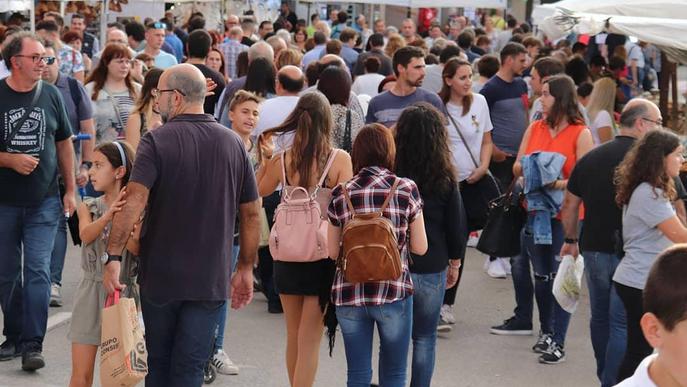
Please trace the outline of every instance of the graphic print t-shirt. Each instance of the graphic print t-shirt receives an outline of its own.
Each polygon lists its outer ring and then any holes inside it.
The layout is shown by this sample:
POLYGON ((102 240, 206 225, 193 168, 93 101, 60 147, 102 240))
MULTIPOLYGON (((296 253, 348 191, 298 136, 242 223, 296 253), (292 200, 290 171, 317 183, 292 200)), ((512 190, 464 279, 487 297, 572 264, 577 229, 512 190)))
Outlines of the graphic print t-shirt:
POLYGON ((10 134, 31 104, 36 89, 23 93, 12 90, 7 84, 6 80, 0 80, 0 116, 0 152, 28 154, 40 159, 36 169, 26 177, 9 168, 0 167, 0 203, 7 205, 30 206, 38 204, 48 195, 57 195, 57 161, 56 142, 68 139, 72 133, 61 95, 54 86, 43 82, 41 94, 28 117, 12 140, 8 141, 10 134))

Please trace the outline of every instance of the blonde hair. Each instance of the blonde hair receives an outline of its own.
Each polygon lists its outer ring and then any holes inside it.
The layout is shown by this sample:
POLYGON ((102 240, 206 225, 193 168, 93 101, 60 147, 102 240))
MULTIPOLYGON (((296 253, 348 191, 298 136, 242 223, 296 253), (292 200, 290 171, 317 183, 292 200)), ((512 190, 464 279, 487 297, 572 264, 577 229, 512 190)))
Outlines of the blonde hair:
POLYGON ((405 39, 399 34, 390 34, 387 44, 384 50, 386 55, 391 58, 393 57, 395 52, 399 49, 406 46, 405 39))
POLYGON ((616 92, 617 86, 615 81, 611 78, 607 77, 603 77, 594 82, 587 109, 590 120, 593 122, 600 111, 606 111, 613 118, 616 96, 616 92))

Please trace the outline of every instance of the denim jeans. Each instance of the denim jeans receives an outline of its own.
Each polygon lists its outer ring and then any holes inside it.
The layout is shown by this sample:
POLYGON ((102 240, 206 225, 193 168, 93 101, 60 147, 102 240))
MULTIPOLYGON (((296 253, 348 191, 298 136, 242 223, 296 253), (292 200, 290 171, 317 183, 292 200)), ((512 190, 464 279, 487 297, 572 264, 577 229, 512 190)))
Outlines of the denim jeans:
POLYGON ((157 304, 147 299, 143 291, 141 297, 141 304, 146 333, 145 337, 148 354, 149 371, 144 383, 148 387, 201 387, 203 382, 204 367, 211 355, 215 329, 219 312, 226 301, 171 301, 164 304, 157 304))
POLYGON ((552 237, 553 243, 549 245, 535 245, 532 230, 532 217, 530 214, 525 229, 522 249, 524 255, 528 255, 532 263, 535 281, 534 292, 539 312, 541 331, 553 335, 553 339, 557 344, 564 346, 565 338, 570 320, 571 314, 562 309, 552 294, 553 282, 560 263, 559 253, 563 242, 563 230, 561 222, 556 219, 551 219, 552 237))
POLYGON ((55 239, 50 261, 50 277, 51 283, 61 285, 62 276, 67 248, 67 220, 63 217, 59 217, 55 239))
POLYGON ((422 274, 412 273, 411 275, 414 286, 413 303, 413 314, 412 337, 413 346, 412 361, 411 387, 417 387, 430 386, 435 363, 435 353, 437 334, 437 329, 446 281, 447 271, 436 273, 422 274))
POLYGON ((337 306, 336 313, 341 329, 344 341, 347 363, 347 387, 369 387, 372 377, 372 369, 371 365, 374 328, 376 322, 380 338, 379 369, 379 387, 405 387, 406 383, 407 360, 412 328, 413 298, 409 296, 403 300, 376 306, 337 306))
MULTIPOLYGON (((214 344, 213 353, 223 348, 224 333, 229 310, 227 302, 221 308, 218 318, 217 325, 215 333, 215 339, 214 344)), ((234 245, 232 249, 232 256, 231 267, 232 272, 235 272, 236 270, 239 252, 239 246, 234 245)))
POLYGON ((48 309, 50 290, 50 258, 59 219, 62 215, 59 196, 48 196, 38 205, 30 207, 21 207, 0 204, 0 305, 4 314, 4 326, 3 333, 9 341, 22 344, 25 350, 32 349, 41 350, 47 326, 48 309), (22 249, 24 254, 22 268, 22 249))
POLYGON ((616 255, 602 252, 590 251, 583 251, 586 278, 589 291, 591 312, 590 326, 591 338, 597 365, 597 376, 601 382, 602 387, 615 386, 619 368, 624 356, 627 340, 626 318, 625 309, 615 287, 613 285, 612 278, 621 259, 616 255))

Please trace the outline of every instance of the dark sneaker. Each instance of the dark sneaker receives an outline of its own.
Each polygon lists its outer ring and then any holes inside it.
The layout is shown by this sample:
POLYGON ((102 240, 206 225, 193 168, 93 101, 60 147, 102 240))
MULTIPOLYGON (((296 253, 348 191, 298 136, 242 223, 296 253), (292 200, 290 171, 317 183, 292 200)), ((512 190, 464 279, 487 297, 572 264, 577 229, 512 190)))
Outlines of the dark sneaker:
POLYGON ((539 362, 545 364, 556 364, 564 362, 566 358, 564 350, 561 346, 554 342, 553 341, 548 350, 542 354, 539 358, 539 362))
POLYGON ((15 343, 11 341, 7 340, 0 345, 0 361, 7 361, 21 356, 19 349, 15 343))
POLYGON ((211 361, 208 361, 205 366, 204 369, 204 378, 203 380, 204 384, 210 384, 214 382, 217 376, 217 374, 216 370, 212 364, 211 361))
POLYGON ((532 335, 532 324, 524 323, 519 321, 514 317, 512 317, 506 320, 505 320, 503 324, 496 326, 491 327, 490 332, 491 334, 500 335, 512 335, 519 336, 532 335))
POLYGON ((268 302, 268 313, 273 314, 279 314, 283 313, 283 308, 281 304, 281 302, 268 302))
POLYGON ((45 366, 45 361, 40 351, 34 350, 30 350, 22 354, 22 369, 25 371, 35 371, 45 366))
POLYGON ((545 353, 553 342, 552 337, 550 334, 544 333, 540 331, 538 339, 536 343, 532 348, 533 352, 541 354, 545 353))

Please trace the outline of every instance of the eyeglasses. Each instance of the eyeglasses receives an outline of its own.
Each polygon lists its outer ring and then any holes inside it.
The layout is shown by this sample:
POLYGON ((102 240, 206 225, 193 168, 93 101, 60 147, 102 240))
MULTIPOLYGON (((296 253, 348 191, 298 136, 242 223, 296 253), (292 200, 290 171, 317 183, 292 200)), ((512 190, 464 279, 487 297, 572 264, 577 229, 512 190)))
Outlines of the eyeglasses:
POLYGON ((127 65, 131 66, 134 64, 134 60, 126 59, 116 59, 111 61, 115 63, 115 64, 122 65, 127 65))
POLYGON ((56 58, 51 56, 46 56, 34 55, 30 56, 26 55, 22 55, 18 54, 13 56, 17 57, 21 57, 30 58, 34 64, 38 64, 41 60, 42 61, 47 65, 51 65, 55 63, 56 58))
POLYGON ((663 123, 661 119, 655 120, 650 119, 645 117, 642 117, 641 119, 654 124, 658 126, 662 126, 663 123))
POLYGON ((185 93, 177 89, 159 89, 155 88, 151 90, 151 92, 152 96, 156 98, 160 98, 161 94, 167 92, 177 92, 183 96, 185 97, 186 95, 185 93))

